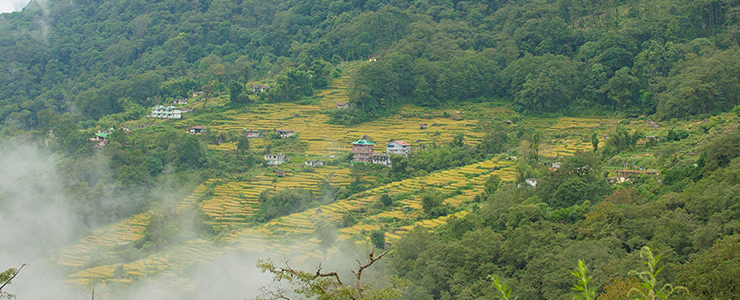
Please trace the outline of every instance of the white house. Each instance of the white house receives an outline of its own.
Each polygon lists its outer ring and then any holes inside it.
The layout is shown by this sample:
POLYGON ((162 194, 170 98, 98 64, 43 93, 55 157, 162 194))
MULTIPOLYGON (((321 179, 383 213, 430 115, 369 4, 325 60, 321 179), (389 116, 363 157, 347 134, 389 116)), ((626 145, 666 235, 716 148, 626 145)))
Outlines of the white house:
POLYGON ((317 159, 318 160, 306 160, 304 163, 305 166, 314 167, 320 167, 325 165, 325 162, 317 159))
POLYGON ((164 106, 160 105, 152 108, 152 113, 148 116, 152 118, 169 119, 182 119, 182 109, 172 106, 164 106))
POLYGON ((536 178, 526 178, 525 181, 527 184, 534 188, 536 187, 538 183, 538 179, 536 178))
POLYGON ((189 128, 188 133, 191 134, 200 134, 205 132, 207 128, 206 126, 193 126, 189 128))
POLYGON ((264 160, 267 164, 268 165, 279 165, 284 163, 288 160, 286 156, 281 152, 278 154, 270 154, 264 155, 264 160))
POLYGON ((400 140, 395 140, 397 141, 393 141, 386 144, 388 154, 395 154, 407 156, 410 150, 410 145, 404 141, 400 140))
POLYGON ((392 166, 390 158, 388 154, 384 153, 372 153, 371 156, 371 162, 374 164, 381 164, 390 167, 392 166))

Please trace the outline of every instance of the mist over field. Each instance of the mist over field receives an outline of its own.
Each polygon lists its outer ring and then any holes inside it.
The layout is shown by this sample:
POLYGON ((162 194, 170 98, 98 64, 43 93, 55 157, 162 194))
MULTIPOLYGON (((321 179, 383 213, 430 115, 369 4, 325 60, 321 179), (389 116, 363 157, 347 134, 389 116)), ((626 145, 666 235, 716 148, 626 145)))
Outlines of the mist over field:
POLYGON ((0 236, 0 268, 5 269, 19 266, 24 263, 28 264, 13 283, 6 289, 12 293, 22 294, 22 299, 55 299, 59 295, 74 291, 65 287, 62 272, 54 265, 44 259, 69 242, 77 235, 87 229, 69 209, 68 201, 63 195, 63 189, 55 168, 54 157, 27 144, 7 141, 0 143, 0 150, 3 154, 0 159, 0 221, 2 232, 0 236))
MULTIPOLYGON (((355 259, 360 259, 367 254, 346 244, 326 262, 314 260, 305 262, 290 260, 304 253, 279 254, 227 250, 212 260, 192 264, 183 271, 167 272, 150 276, 127 287, 110 286, 94 283, 89 286, 72 286, 66 280, 66 273, 52 259, 55 253, 75 242, 96 228, 89 228, 71 208, 71 201, 64 196, 64 188, 56 165, 58 161, 56 156, 27 143, 14 140, 0 143, 0 150, 3 154, 0 159, 0 227, 4 229, 0 237, 0 268, 4 270, 26 264, 16 279, 4 290, 22 299, 77 299, 90 297, 94 291, 96 299, 241 299, 260 296, 260 288, 272 282, 272 275, 262 273, 256 267, 256 260, 270 258, 279 266, 284 266, 287 260, 293 268, 314 271, 321 262, 324 270, 337 270, 345 277, 350 276, 349 269, 356 266, 355 259)), ((170 196, 161 202, 176 201, 170 192, 163 187, 160 193, 162 197, 170 196)), ((120 202, 126 199, 113 199, 120 202)), ((180 227, 185 232, 187 227, 180 227)))

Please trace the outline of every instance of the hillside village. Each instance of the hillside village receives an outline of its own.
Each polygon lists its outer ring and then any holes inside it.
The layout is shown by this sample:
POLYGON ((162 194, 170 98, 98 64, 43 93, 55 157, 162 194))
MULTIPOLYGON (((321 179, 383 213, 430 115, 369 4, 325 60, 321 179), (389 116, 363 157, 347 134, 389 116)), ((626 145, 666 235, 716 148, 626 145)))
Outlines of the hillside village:
POLYGON ((0 14, 0 222, 0 299, 215 299, 448 300, 452 299, 603 300, 740 300, 740 26, 740 0, 537 1, 533 0, 482 1, 206 0, 32 0, 20 11, 0 14))
MULTIPOLYGON (((294 247, 314 250, 301 259, 312 260, 325 255, 319 246, 321 241, 310 237, 322 221, 331 220, 339 222, 349 210, 367 211, 382 194, 406 195, 393 206, 363 217, 358 223, 339 230, 339 239, 362 243, 369 242, 368 232, 382 230, 390 247, 405 233, 417 226, 433 228, 454 217, 461 217, 469 213, 473 197, 482 192, 482 182, 493 174, 508 182, 515 182, 517 175, 514 166, 518 158, 512 155, 500 156, 462 167, 392 183, 373 183, 374 188, 351 196, 344 200, 275 219, 263 225, 253 225, 246 220, 258 210, 259 196, 266 191, 284 188, 304 188, 320 194, 317 183, 326 180, 341 187, 351 183, 357 164, 377 165, 391 169, 393 156, 410 157, 421 154, 437 136, 453 138, 453 132, 436 133, 429 130, 456 130, 480 122, 491 121, 486 118, 477 120, 463 118, 457 121, 433 116, 428 123, 420 123, 420 117, 403 118, 380 120, 359 128, 339 127, 315 122, 322 114, 312 113, 312 106, 285 106, 264 103, 245 112, 226 112, 232 121, 195 124, 202 113, 171 123, 177 127, 186 127, 188 133, 208 140, 210 150, 233 151, 236 142, 225 141, 218 143, 211 140, 214 135, 222 136, 224 130, 234 129, 238 135, 248 139, 252 149, 259 151, 270 148, 269 152, 260 157, 266 169, 247 181, 235 181, 228 179, 210 179, 179 204, 180 209, 196 204, 206 214, 208 222, 218 228, 229 229, 222 239, 234 245, 221 249, 212 247, 210 255, 170 257, 166 260, 157 258, 159 254, 123 265, 123 280, 111 275, 112 264, 80 269, 85 263, 84 253, 111 248, 93 241, 102 239, 115 241, 138 240, 142 234, 128 229, 105 229, 59 256, 59 264, 78 270, 70 277, 73 282, 130 283, 149 274, 173 271, 222 251, 241 249, 274 248, 272 241, 253 244, 256 237, 279 240, 304 236, 309 240, 294 247), (441 194, 451 193, 444 203, 453 210, 448 214, 430 218, 424 216, 420 196, 425 189, 439 189, 441 194), (323 136, 314 126, 333 128, 334 134, 323 136), (307 142, 298 147, 269 147, 276 142, 285 144, 307 142), (286 128, 292 124, 294 129, 265 129, 270 127, 286 128), (419 143, 416 147, 403 139, 414 140, 419 143), (429 129, 421 129, 418 124, 430 124, 429 129), (347 164, 336 161, 348 156, 347 164)), ((610 124, 618 120, 560 118, 536 120, 536 124, 553 139, 540 150, 541 160, 550 172, 558 172, 563 166, 562 161, 577 151, 589 151, 593 146, 591 142, 583 142, 580 136, 594 129, 608 130, 610 124)), ((609 179, 612 184, 622 184, 645 175, 658 175, 657 171, 618 168, 614 166, 609 179)), ((188 252, 205 245, 203 240, 195 240, 178 247, 177 251, 188 252)), ((475 145, 480 142, 480 135, 474 131, 466 131, 464 144, 475 145)), ((509 123, 507 113, 499 108, 493 108, 503 126, 522 126, 509 123)), ((538 178, 524 178, 519 187, 538 188, 538 178)), ((636 122, 637 126, 659 131, 647 122, 636 122)), ((587 166, 580 166, 570 172, 586 172, 587 166)), ((286 254, 292 249, 274 250, 286 254)), ((331 97, 322 101, 336 101, 331 97)), ((486 111, 485 107, 475 109, 486 111)))

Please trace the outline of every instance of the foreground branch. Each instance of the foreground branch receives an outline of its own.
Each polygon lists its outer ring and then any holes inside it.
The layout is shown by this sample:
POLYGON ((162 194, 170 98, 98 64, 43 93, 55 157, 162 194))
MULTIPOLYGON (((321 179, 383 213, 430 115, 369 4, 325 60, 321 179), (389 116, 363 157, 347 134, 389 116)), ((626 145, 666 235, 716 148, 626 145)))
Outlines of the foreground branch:
POLYGON ((6 286, 12 282, 12 281, 20 272, 26 265, 27 264, 22 264, 17 270, 11 269, 8 270, 10 275, 8 279, 4 281, 1 287, 0 285, 0 292, 2 292, 2 289, 6 286))
POLYGON ((355 276, 356 277, 358 282, 361 280, 362 273, 365 269, 369 267, 378 260, 380 260, 384 255, 388 253, 388 250, 385 251, 377 257, 374 257, 375 249, 376 249, 374 246, 369 254, 369 261, 368 263, 363 265, 358 259, 359 269, 355 272, 353 269, 352 272, 355 276))

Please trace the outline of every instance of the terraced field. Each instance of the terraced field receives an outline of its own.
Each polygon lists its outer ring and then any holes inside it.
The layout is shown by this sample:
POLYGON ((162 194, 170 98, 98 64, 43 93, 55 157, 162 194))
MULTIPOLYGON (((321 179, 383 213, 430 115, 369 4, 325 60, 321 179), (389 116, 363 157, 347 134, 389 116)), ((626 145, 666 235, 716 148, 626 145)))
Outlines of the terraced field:
MULTIPOLYGON (((290 103, 264 103, 251 106, 248 110, 233 110, 222 113, 223 117, 200 125, 207 125, 212 132, 237 132, 244 129, 270 131, 274 129, 294 129, 307 146, 293 154, 294 160, 279 169, 288 171, 285 178, 277 178, 271 168, 261 174, 252 174, 249 181, 208 180, 177 205, 177 210, 198 208, 207 216, 209 224, 229 228, 228 236, 222 240, 229 245, 217 245, 212 241, 193 239, 168 248, 144 258, 126 262, 98 265, 102 262, 115 261, 115 248, 141 239, 150 217, 149 213, 137 215, 100 230, 54 257, 58 264, 70 270, 69 281, 79 284, 102 283, 129 284, 140 278, 153 275, 174 277, 193 264, 209 261, 225 251, 242 251, 277 255, 301 253, 299 257, 291 257, 293 261, 317 259, 337 251, 336 247, 323 251, 319 246, 320 241, 314 236, 317 224, 327 222, 340 225, 343 213, 350 211, 365 211, 364 218, 355 225, 338 230, 338 240, 366 244, 368 231, 383 230, 391 243, 416 226, 433 228, 445 223, 450 218, 464 216, 468 212, 459 208, 482 192, 484 181, 494 173, 506 181, 514 181, 517 173, 512 163, 493 159, 446 171, 435 172, 426 176, 395 182, 375 188, 334 203, 276 219, 260 226, 249 226, 245 220, 258 209, 260 192, 270 189, 302 188, 318 194, 320 181, 329 179, 334 185, 345 186, 351 182, 350 170, 346 167, 326 166, 307 172, 301 172, 303 158, 345 154, 350 151, 350 143, 366 134, 380 146, 376 151, 382 151, 385 141, 400 139, 411 143, 412 147, 434 141, 446 142, 458 133, 464 133, 468 144, 479 142, 485 133, 473 129, 481 125, 473 116, 490 123, 501 122, 511 111, 498 107, 470 107, 461 111, 451 110, 424 115, 425 109, 411 106, 402 109, 403 113, 352 127, 327 124, 328 116, 326 111, 335 109, 337 102, 347 102, 348 77, 345 73, 317 96, 316 105, 301 105, 290 103), (445 196, 445 203, 455 213, 439 218, 422 220, 420 195, 431 188, 445 196), (397 199, 393 207, 380 209, 375 204, 384 193, 397 199), (426 130, 419 129, 419 123, 429 124, 426 130)), ((581 134, 597 129, 609 128, 617 121, 604 119, 560 118, 556 119, 532 119, 528 125, 543 130, 546 137, 540 152, 542 156, 559 157, 570 155, 579 149, 590 150, 592 146, 581 134)), ((252 150, 266 147, 265 139, 252 139, 252 150)), ((210 148, 215 150, 234 151, 234 144, 226 143, 210 148)))
MULTIPOLYGON (((455 208, 483 191, 483 184, 490 174, 496 174, 506 181, 515 180, 516 173, 511 163, 494 160, 490 160, 455 169, 433 173, 425 177, 409 179, 378 187, 337 202, 317 208, 275 219, 258 228, 245 229, 234 235, 234 239, 241 242, 239 249, 254 251, 266 249, 276 253, 288 253, 293 248, 277 242, 278 248, 273 248, 273 241, 288 237, 292 240, 299 236, 310 237, 316 229, 316 224, 326 221, 340 223, 343 212, 363 210, 378 200, 382 194, 406 194, 407 198, 399 201, 399 205, 366 218, 357 224, 340 230, 339 240, 364 240, 366 235, 362 233, 390 226, 381 220, 394 219, 394 223, 401 220, 413 220, 421 215, 421 202, 418 194, 426 189, 435 188, 440 194, 455 194, 445 200, 445 204, 455 208)), ((410 225, 399 228, 387 235, 390 241, 397 239, 402 232, 416 226, 433 227, 446 222, 448 217, 442 217, 438 219, 417 221, 410 225)), ((310 240, 295 246, 301 249, 311 249, 317 247, 318 240, 310 240)), ((456 215, 464 215, 466 212, 460 212, 456 215)))
MULTIPOLYGON (((364 209, 377 201, 382 194, 409 194, 408 198, 401 200, 399 205, 369 217, 354 225, 340 230, 339 239, 363 243, 366 238, 364 232, 377 229, 388 230, 387 237, 390 242, 397 240, 403 232, 416 226, 435 227, 445 222, 450 216, 429 220, 415 220, 420 214, 421 206, 418 193, 424 189, 435 188, 442 193, 457 193, 444 202, 455 208, 481 191, 482 183, 491 174, 496 174, 506 180, 513 180, 515 176, 511 163, 490 160, 455 169, 433 173, 425 177, 410 179, 382 186, 334 203, 276 219, 257 227, 249 227, 234 231, 227 239, 229 246, 217 246, 211 241, 195 239, 135 261, 96 266, 89 253, 103 252, 112 255, 111 248, 117 246, 121 240, 131 242, 142 238, 141 233, 148 220, 148 214, 137 215, 124 222, 105 228, 98 233, 83 240, 78 244, 62 252, 57 259, 58 264, 77 270, 69 275, 70 282, 83 285, 94 283, 99 285, 108 284, 128 284, 140 278, 151 275, 177 274, 193 264, 207 261, 226 251, 233 250, 274 254, 303 253, 298 257, 292 257, 293 262, 320 258, 325 254, 318 246, 320 241, 313 236, 319 222, 340 222, 343 212, 364 209), (411 224, 391 230, 383 220, 388 218, 395 218, 394 222, 405 219, 412 220, 411 224)), ((213 219, 214 224, 234 224, 234 220, 222 217, 235 213, 227 203, 249 202, 239 197, 233 198, 234 194, 244 190, 272 188, 258 183, 265 182, 267 178, 249 182, 234 182, 217 185, 214 197, 198 204, 213 219), (222 201, 221 210, 209 210, 218 201, 222 201)), ((180 208, 196 203, 208 186, 215 181, 211 180, 198 187, 192 195, 182 201, 180 208)), ((318 169, 313 173, 300 173, 308 179, 342 170, 328 167, 318 169)), ((462 216, 467 212, 459 211, 453 215, 462 216)), ((347 173, 340 175, 335 178, 348 178, 347 173)), ((245 209, 236 213, 249 214, 245 209)), ((328 249, 329 255, 337 249, 328 249)), ((255 197, 253 193, 246 197, 255 197)))
MULTIPOLYGON (((560 156, 560 158, 574 154, 577 150, 588 151, 592 150, 592 145, 590 141, 591 132, 599 128, 610 128, 619 121, 612 119, 601 119, 581 118, 563 117, 556 119, 551 119, 545 120, 548 122, 557 121, 553 124, 548 124, 543 128, 545 136, 553 138, 544 142, 539 155, 555 158, 560 156)), ((599 136, 602 147, 604 139, 599 136)))
MULTIPOLYGON (((259 194, 268 189, 282 190, 289 188, 298 188, 311 191, 316 195, 320 195, 319 186, 322 180, 330 181, 334 184, 345 186, 350 183, 349 169, 332 166, 316 168, 313 172, 304 172, 296 173, 286 172, 286 177, 278 178, 273 174, 264 174, 254 177, 252 181, 246 182, 229 182, 215 187, 215 192, 209 199, 201 201, 198 205, 203 212, 211 218, 210 225, 226 225, 233 227, 246 224, 246 218, 259 208, 259 194)), ((196 197, 202 197, 202 191, 200 195, 191 195, 186 201, 192 206, 196 197)), ((212 180, 203 185, 212 184, 212 180)))
POLYGON ((108 251, 112 248, 139 240, 143 237, 143 231, 149 221, 150 213, 143 213, 128 218, 116 224, 101 229, 86 237, 75 245, 60 252, 55 258, 60 266, 78 268, 91 264, 93 259, 113 255, 108 251))
MULTIPOLYGON (((300 140, 308 142, 308 147, 300 152, 312 156, 326 156, 348 152, 351 148, 350 143, 366 135, 370 136, 373 141, 381 145, 388 141, 400 139, 409 142, 412 146, 431 142, 436 139, 440 142, 448 141, 458 133, 465 133, 468 143, 477 143, 485 133, 471 130, 479 124, 477 120, 459 118, 453 111, 450 117, 436 117, 432 118, 416 117, 404 117, 398 114, 356 126, 345 126, 326 124, 330 117, 324 112, 336 109, 336 102, 347 102, 347 90, 349 83, 348 71, 343 76, 333 81, 330 87, 318 94, 319 101, 314 105, 301 105, 293 103, 260 103, 243 110, 233 110, 223 113, 224 119, 210 121, 206 124, 199 123, 194 125, 204 125, 214 132, 240 132, 245 129, 262 131, 266 133, 276 129, 288 129, 297 130, 300 140), (418 127, 420 123, 428 124, 428 128, 423 130, 418 127)), ((233 143, 224 143, 217 146, 211 144, 210 149, 223 150, 234 150, 233 143)), ((257 148, 263 148, 264 139, 252 139, 252 145, 257 148)), ((400 109, 405 112, 418 110, 418 107, 411 106, 400 109)))

